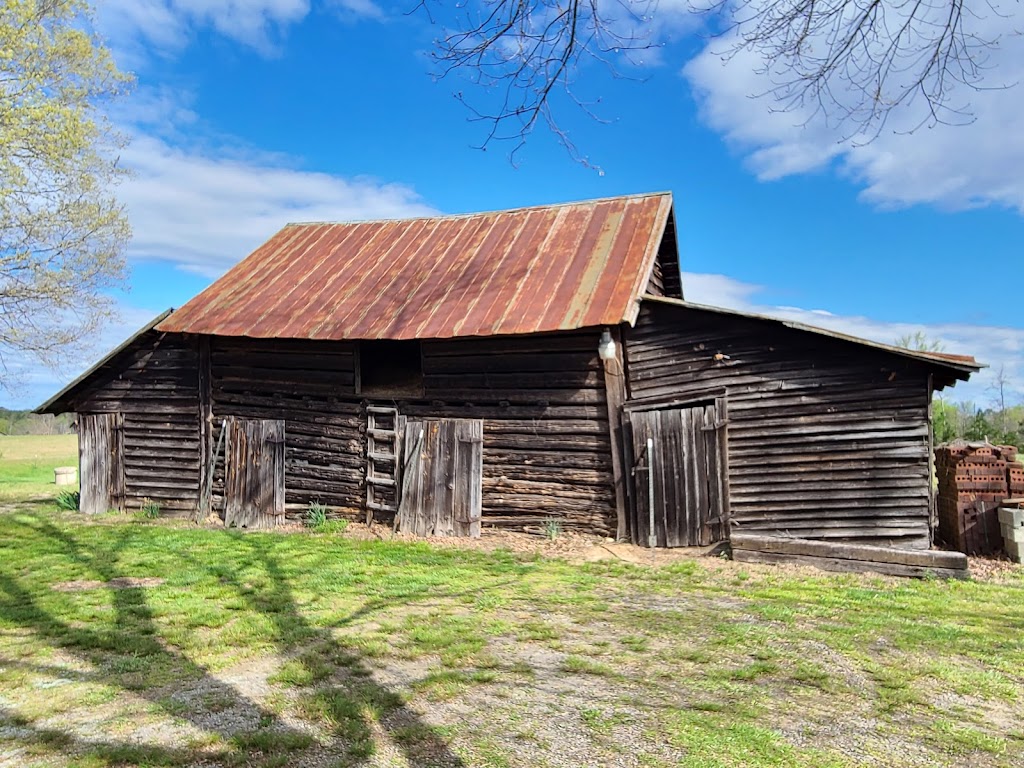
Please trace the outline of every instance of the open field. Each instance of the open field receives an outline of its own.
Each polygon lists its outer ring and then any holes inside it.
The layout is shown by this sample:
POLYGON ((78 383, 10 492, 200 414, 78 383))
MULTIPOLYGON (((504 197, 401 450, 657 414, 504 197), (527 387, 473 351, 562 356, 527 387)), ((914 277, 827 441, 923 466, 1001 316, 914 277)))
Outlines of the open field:
POLYGON ((77 435, 46 435, 0 436, 0 502, 32 498, 55 493, 53 468, 60 466, 77 466, 77 435))
POLYGON ((614 561, 576 563, 501 550, 488 552, 395 540, 358 540, 345 529, 327 533, 244 533, 113 514, 84 519, 39 500, 7 505, 0 515, 0 766, 559 766, 1016 766, 1024 757, 1024 572, 1018 567, 985 582, 906 581, 737 564, 719 559, 680 559, 657 569, 614 561))

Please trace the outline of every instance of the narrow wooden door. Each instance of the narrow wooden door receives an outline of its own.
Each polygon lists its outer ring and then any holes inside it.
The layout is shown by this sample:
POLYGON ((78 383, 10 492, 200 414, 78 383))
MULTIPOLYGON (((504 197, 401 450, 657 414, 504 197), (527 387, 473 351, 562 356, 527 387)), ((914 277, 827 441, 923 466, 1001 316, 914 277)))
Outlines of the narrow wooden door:
POLYGON ((123 444, 123 416, 119 413, 101 413, 97 414, 80 414, 78 419, 80 496, 79 509, 85 513, 93 514, 116 510, 123 511, 125 499, 124 449, 123 444))
POLYGON ((283 522, 285 507, 285 422, 281 420, 268 420, 229 418, 227 422, 227 434, 225 454, 225 525, 229 527, 266 528, 273 527, 283 522))
POLYGON ((635 462, 632 532, 634 544, 648 546, 651 514, 649 472, 653 480, 654 528, 658 547, 706 546, 725 537, 727 505, 724 427, 718 404, 708 404, 691 407, 631 412, 629 418, 635 462), (648 439, 653 450, 648 454, 648 439))
POLYGON ((408 419, 405 429, 404 467, 398 517, 396 523, 398 529, 422 536, 446 536, 479 537, 482 502, 482 459, 483 421, 468 419, 422 420, 408 419))

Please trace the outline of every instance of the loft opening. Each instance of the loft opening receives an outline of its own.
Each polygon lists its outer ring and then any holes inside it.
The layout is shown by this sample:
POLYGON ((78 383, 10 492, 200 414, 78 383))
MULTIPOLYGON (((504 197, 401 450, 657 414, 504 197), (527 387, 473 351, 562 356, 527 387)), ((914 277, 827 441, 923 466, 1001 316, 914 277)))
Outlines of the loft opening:
POLYGON ((423 373, 421 343, 417 340, 373 340, 359 342, 358 352, 356 386, 357 394, 376 396, 423 396, 423 373))

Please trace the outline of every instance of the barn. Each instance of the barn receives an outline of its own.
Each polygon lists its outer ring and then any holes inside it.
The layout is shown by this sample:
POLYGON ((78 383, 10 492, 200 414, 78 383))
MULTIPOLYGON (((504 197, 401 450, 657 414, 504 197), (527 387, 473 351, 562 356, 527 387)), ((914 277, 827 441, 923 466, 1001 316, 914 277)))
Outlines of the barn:
POLYGON ((288 225, 187 304, 158 317, 37 410, 78 415, 83 512, 138 508, 149 500, 170 514, 219 514, 228 525, 267 527, 302 515, 311 503, 326 505, 332 514, 387 523, 418 534, 478 535, 481 525, 536 530, 552 525, 666 547, 705 545, 743 533, 920 550, 930 548, 932 525, 930 401, 933 393, 979 370, 973 358, 895 348, 792 322, 689 303, 684 299, 671 194, 657 193, 478 214, 401 220, 288 225))

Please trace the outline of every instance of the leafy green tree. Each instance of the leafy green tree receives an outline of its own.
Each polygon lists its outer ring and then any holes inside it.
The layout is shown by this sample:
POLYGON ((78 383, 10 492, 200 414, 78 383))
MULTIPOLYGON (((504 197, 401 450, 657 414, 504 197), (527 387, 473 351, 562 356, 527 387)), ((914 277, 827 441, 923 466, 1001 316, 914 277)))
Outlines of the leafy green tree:
POLYGON ((958 410, 956 405, 946 402, 937 396, 932 404, 933 437, 935 444, 945 443, 955 439, 960 436, 958 429, 958 410))
POLYGON ((107 291, 127 279, 124 252, 130 233, 124 210, 112 193, 122 173, 116 153, 123 142, 104 115, 106 106, 129 87, 131 78, 119 72, 111 56, 93 30, 90 6, 83 0, 0 0, 0 364, 13 351, 32 353, 45 362, 54 362, 63 350, 90 335, 114 308, 107 291))

